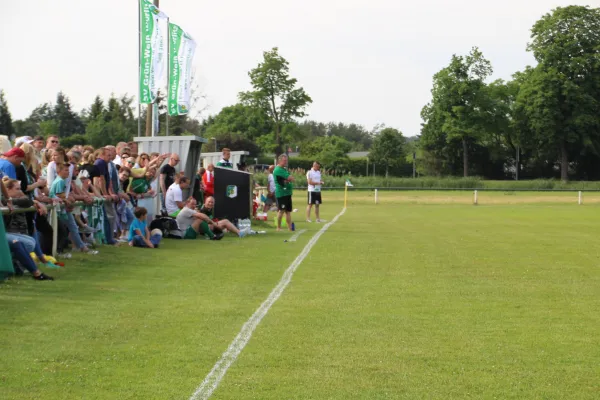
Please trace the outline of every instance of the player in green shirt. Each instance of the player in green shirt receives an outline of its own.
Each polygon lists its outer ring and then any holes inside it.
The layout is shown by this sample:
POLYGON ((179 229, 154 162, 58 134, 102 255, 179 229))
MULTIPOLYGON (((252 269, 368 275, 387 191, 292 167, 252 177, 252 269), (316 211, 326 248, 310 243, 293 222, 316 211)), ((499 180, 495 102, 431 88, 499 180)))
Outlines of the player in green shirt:
POLYGON ((278 163, 273 172, 275 183, 275 194, 277 201, 278 212, 277 223, 277 231, 281 231, 281 221, 284 213, 285 213, 288 230, 292 231, 292 227, 291 212, 293 208, 292 201, 293 184, 292 183, 294 179, 293 177, 286 168, 288 161, 287 155, 283 154, 279 156, 278 163))

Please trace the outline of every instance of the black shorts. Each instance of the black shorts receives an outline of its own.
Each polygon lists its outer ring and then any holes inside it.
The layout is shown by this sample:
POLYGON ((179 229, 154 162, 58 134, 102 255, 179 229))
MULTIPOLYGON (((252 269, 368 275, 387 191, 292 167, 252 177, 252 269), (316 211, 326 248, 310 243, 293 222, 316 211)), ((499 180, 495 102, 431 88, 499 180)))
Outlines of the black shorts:
POLYGON ((322 192, 308 192, 308 204, 311 205, 318 205, 322 204, 321 193, 322 192))
POLYGON ((293 208, 292 203, 292 196, 284 196, 282 197, 278 197, 277 200, 277 206, 279 211, 292 212, 293 208))

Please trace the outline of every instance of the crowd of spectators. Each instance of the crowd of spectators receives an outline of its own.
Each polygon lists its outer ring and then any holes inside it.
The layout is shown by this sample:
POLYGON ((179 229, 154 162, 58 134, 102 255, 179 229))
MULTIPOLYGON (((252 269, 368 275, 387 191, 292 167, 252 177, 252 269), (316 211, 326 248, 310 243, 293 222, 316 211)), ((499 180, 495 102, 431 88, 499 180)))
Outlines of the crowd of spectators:
MULTIPOLYGON (((169 216, 175 220, 186 239, 201 237, 219 241, 227 231, 242 238, 248 232, 239 230, 230 221, 214 219, 214 168, 212 164, 200 169, 191 179, 176 169, 181 160, 178 154, 139 153, 136 142, 121 143, 96 149, 91 146, 78 145, 68 149, 61 147, 59 137, 52 135, 46 138, 40 136, 17 138, 13 145, 4 137, 0 137, 0 200, 5 209, 0 225, 0 237, 5 236, 7 246, 0 245, 0 262, 11 260, 17 275, 28 271, 36 280, 54 280, 38 268, 38 263, 45 268, 58 268, 77 251, 92 257, 99 253, 96 247, 100 244, 114 246, 125 244, 134 247, 159 248, 162 237, 162 230, 149 230, 150 222, 156 217, 169 216), (57 221, 55 234, 49 215, 56 212, 57 221), (186 199, 184 193, 193 183, 194 189, 186 199), (57 258, 48 257, 54 246, 57 250, 57 258), (160 196, 159 206, 155 208, 155 196, 160 196)), ((232 169, 228 149, 223 149, 223 159, 216 165, 232 169)))

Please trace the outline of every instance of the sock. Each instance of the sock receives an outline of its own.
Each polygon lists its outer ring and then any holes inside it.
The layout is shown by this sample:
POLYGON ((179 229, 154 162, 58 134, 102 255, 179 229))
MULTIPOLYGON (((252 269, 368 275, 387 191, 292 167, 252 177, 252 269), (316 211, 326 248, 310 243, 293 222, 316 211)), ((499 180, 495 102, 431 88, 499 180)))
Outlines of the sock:
POLYGON ((208 223, 204 221, 202 221, 202 222, 200 225, 200 229, 202 233, 208 235, 211 240, 214 236, 214 234, 210 229, 208 223))

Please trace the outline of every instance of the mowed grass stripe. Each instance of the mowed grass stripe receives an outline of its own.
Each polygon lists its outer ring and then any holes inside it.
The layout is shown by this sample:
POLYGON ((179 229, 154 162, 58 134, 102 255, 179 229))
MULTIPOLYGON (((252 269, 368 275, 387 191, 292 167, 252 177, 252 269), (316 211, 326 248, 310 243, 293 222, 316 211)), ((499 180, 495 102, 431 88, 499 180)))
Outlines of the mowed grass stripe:
POLYGON ((349 399, 427 398, 596 399, 599 393, 600 359, 600 308, 599 231, 600 217, 593 207, 561 206, 499 206, 485 207, 429 205, 396 205, 354 205, 314 248, 284 295, 271 311, 212 398, 219 399, 349 399))

